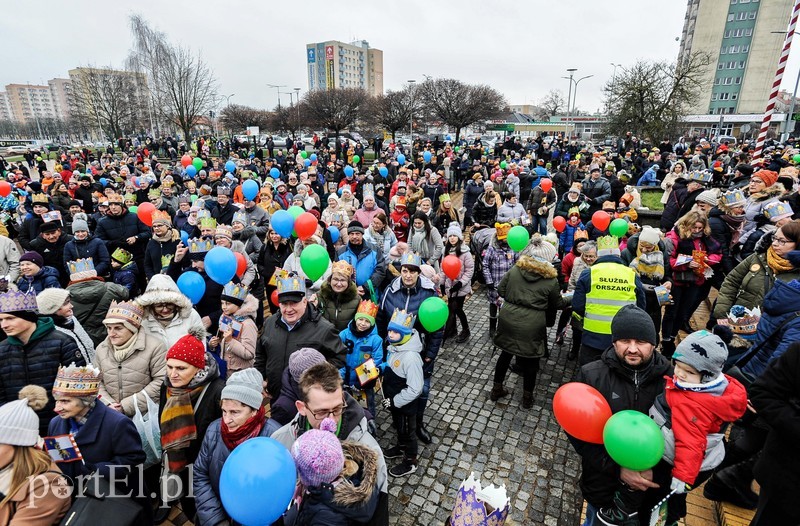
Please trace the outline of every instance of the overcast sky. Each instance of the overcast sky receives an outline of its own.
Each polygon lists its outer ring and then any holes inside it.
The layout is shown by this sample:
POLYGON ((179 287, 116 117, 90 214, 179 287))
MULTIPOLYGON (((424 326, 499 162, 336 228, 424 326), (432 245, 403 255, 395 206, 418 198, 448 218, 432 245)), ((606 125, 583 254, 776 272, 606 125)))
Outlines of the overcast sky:
MULTIPOLYGON (((685 0, 562 0, 360 1, 307 0, 300 2, 239 0, 197 1, 141 0, 134 2, 75 0, 60 3, 54 0, 22 6, 13 15, 0 17, 0 29, 5 47, 0 87, 12 83, 42 83, 54 77, 66 77, 69 69, 82 65, 121 67, 132 42, 128 18, 133 12, 142 13, 151 25, 167 33, 171 40, 199 51, 218 77, 220 94, 235 94, 230 102, 271 109, 277 102, 276 90, 266 84, 286 85, 282 92, 297 87, 307 90, 305 44, 330 40, 348 41, 363 39, 384 52, 384 89, 401 89, 408 79, 424 80, 424 76, 451 77, 470 83, 486 83, 503 93, 510 104, 536 103, 552 88, 567 92, 566 68, 578 68, 575 77, 594 75, 578 84, 577 104, 583 111, 594 111, 602 106, 602 86, 612 77, 614 63, 629 65, 638 59, 675 60, 686 9, 685 0)), ((800 44, 792 52, 782 87, 792 90, 800 62, 800 44)), ((283 104, 288 104, 289 95, 283 95, 283 104)))

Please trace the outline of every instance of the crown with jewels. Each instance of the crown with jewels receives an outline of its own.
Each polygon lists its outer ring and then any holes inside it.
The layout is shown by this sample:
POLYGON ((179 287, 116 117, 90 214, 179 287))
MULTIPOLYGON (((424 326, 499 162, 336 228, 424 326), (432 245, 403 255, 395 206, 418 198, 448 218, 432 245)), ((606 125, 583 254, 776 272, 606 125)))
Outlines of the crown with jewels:
POLYGON ((88 397, 98 395, 101 375, 100 369, 89 366, 77 366, 74 362, 68 366, 61 366, 58 370, 56 378, 52 390, 53 397, 63 396, 70 397, 88 397))
POLYGON ((579 229, 576 229, 574 233, 573 239, 574 241, 583 240, 588 240, 588 231, 579 229))
POLYGON ((242 224, 243 225, 247 226, 247 214, 241 211, 236 211, 233 216, 232 223, 233 223, 237 222, 242 224))
POLYGON ((378 305, 373 302, 369 300, 362 300, 359 304, 356 314, 356 318, 360 315, 371 317, 373 321, 377 315, 379 309, 378 305))
POLYGON ((31 196, 31 200, 33 204, 41 204, 48 205, 49 203, 49 199, 47 195, 43 193, 38 193, 31 196))
POLYGON ((748 309, 741 305, 734 305, 731 309, 727 316, 728 325, 734 334, 746 339, 754 339, 756 334, 757 328, 761 315, 761 311, 759 307, 755 307, 752 309, 748 309))
POLYGON ((720 204, 725 206, 729 208, 733 208, 738 206, 742 206, 746 204, 746 197, 742 191, 737 189, 723 193, 720 197, 720 204))
POLYGON ((210 251, 214 247, 214 243, 211 239, 203 238, 193 238, 188 240, 188 248, 190 254, 204 254, 210 251))
POLYGON ((374 197, 374 186, 368 183, 363 185, 362 190, 362 194, 364 198, 367 198, 367 196, 374 197))
POLYGON ((68 262, 68 266, 70 273, 70 279, 73 281, 89 277, 95 277, 97 276, 92 257, 80 259, 68 262))
POLYGON ((401 207, 405 208, 407 204, 406 201, 406 196, 397 196, 397 201, 396 199, 395 207, 401 207))
POLYGON ((161 193, 160 189, 156 188, 150 188, 148 191, 148 198, 151 199, 155 199, 161 197, 161 193))
POLYGON ((288 275, 285 277, 277 277, 277 289, 279 296, 282 294, 295 292, 304 294, 306 293, 305 280, 299 276, 293 275, 288 275))
POLYGON ((392 330, 404 335, 410 334, 413 327, 416 321, 416 315, 401 309, 396 308, 393 313, 386 330, 392 330))
POLYGON ((597 239, 597 245, 598 251, 603 250, 619 250, 619 242, 617 238, 609 235, 610 236, 602 236, 597 239))
POLYGON ((215 218, 209 217, 202 217, 199 221, 200 229, 217 229, 217 222, 215 218))
POLYGON ((419 268, 421 267, 422 263, 420 256, 413 252, 410 251, 403 254, 400 261, 400 266, 413 266, 419 268))
POLYGON ((504 485, 497 487, 493 485, 483 488, 479 479, 474 479, 474 473, 471 473, 469 478, 463 481, 459 489, 454 508, 450 518, 450 526, 504 526, 510 507, 510 502, 504 485))
POLYGON ((124 202, 123 196, 115 193, 110 195, 106 198, 106 201, 110 204, 123 204, 124 202))
POLYGON ((112 253, 111 258, 113 259, 124 265, 125 265, 131 262, 133 258, 132 254, 128 251, 122 248, 118 248, 112 253))
POLYGON ((213 236, 218 237, 225 237, 229 239, 233 239, 233 230, 231 226, 225 225, 218 225, 213 236))
POLYGON ((131 193, 128 193, 124 195, 124 201, 131 201, 134 203, 138 202, 137 201, 136 195, 131 193))
POLYGON ((235 299, 243 302, 249 293, 249 289, 244 285, 239 283, 235 283, 231 281, 226 284, 223 289, 222 295, 223 299, 227 296, 227 297, 235 299))
POLYGON ((770 221, 776 221, 791 216, 794 212, 788 203, 777 201, 764 206, 763 213, 770 221))
POLYGON ((713 176, 710 171, 702 170, 694 170, 696 171, 689 172, 686 177, 687 180, 692 181, 698 182, 704 184, 711 182, 713 176))
POLYGON ((130 322, 133 325, 137 327, 141 326, 141 322, 144 315, 143 309, 137 304, 135 302, 129 301, 120 302, 112 301, 111 305, 106 316, 106 320, 122 320, 130 322))
POLYGON ((348 277, 348 278, 352 277, 354 272, 354 268, 351 264, 346 261, 341 260, 333 263, 331 269, 331 274, 340 274, 348 277))
POLYGON ((171 217, 168 212, 159 210, 152 211, 152 224, 161 223, 171 226, 172 222, 171 217))
POLYGON ((38 308, 35 293, 26 293, 16 290, 18 291, 10 291, 0 295, 0 313, 8 313, 18 311, 28 311, 37 312, 38 308))

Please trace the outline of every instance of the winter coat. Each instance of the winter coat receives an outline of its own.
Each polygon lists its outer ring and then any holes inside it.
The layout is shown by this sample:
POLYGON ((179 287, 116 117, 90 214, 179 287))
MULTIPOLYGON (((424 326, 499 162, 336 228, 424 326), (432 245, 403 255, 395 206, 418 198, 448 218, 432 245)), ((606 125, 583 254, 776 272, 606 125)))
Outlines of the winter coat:
POLYGON ((733 233, 736 231, 722 218, 726 215, 719 208, 715 207, 709 211, 708 218, 709 226, 711 230, 711 237, 721 245, 722 255, 720 269, 726 275, 732 271, 737 264, 737 260, 733 254, 733 233))
POLYGON ((72 338, 78 346, 78 350, 80 354, 84 359, 87 364, 93 364, 95 361, 95 346, 89 335, 74 316, 69 319, 63 318, 54 314, 52 318, 55 324, 55 330, 72 338))
POLYGON ((72 283, 67 287, 73 305, 74 317, 78 320, 89 335, 96 346, 106 338, 107 332, 102 322, 108 311, 113 300, 118 302, 128 299, 128 292, 125 287, 112 283, 106 283, 100 278, 93 278, 72 283))
POLYGON ((351 281, 346 290, 339 294, 335 293, 331 287, 330 283, 326 281, 322 286, 317 296, 319 309, 323 317, 332 323, 337 332, 344 330, 354 317, 359 305, 360 299, 356 284, 351 281))
POLYGON ((19 526, 37 526, 59 524, 60 520, 70 508, 72 502, 69 493, 61 497, 54 489, 60 486, 68 486, 69 482, 61 473, 60 468, 52 461, 47 471, 40 475, 29 477, 0 509, 0 524, 19 526))
POLYGON ((355 321, 351 321, 348 326, 339 333, 339 337, 347 350, 344 367, 339 369, 345 385, 361 386, 355 369, 371 358, 378 369, 382 371, 385 366, 383 347, 383 340, 378 334, 377 328, 373 326, 370 330, 360 334, 355 327, 355 321))
MULTIPOLYGON (((604 351, 600 359, 584 365, 578 373, 577 381, 590 385, 599 391, 609 404, 613 413, 625 410, 633 410, 647 414, 657 396, 663 392, 665 387, 665 376, 672 376, 673 372, 669 360, 658 352, 654 352, 650 361, 636 370, 626 366, 611 347, 604 351)), ((581 457, 582 467, 580 486, 583 495, 587 502, 598 509, 611 503, 619 483, 620 467, 611 458, 602 444, 587 443, 568 435, 570 442, 581 457)))
POLYGON ((32 291, 33 294, 38 294, 47 288, 61 288, 61 284, 59 280, 60 276, 58 269, 48 266, 44 266, 35 275, 29 278, 23 275, 18 278, 17 285, 19 291, 24 292, 32 291))
POLYGON ((449 213, 442 213, 438 208, 430 224, 437 230, 442 238, 446 238, 446 233, 451 223, 457 224, 460 228, 460 213, 456 210, 452 210, 453 216, 449 213))
POLYGON ((116 248, 120 247, 130 251, 136 258, 143 255, 146 242, 151 238, 152 232, 136 215, 131 213, 127 210, 123 209, 122 215, 118 216, 114 216, 106 215, 98 221, 97 227, 95 233, 96 237, 106 242, 109 252, 112 253, 116 248), (130 237, 136 237, 136 242, 132 245, 128 245, 126 240, 130 237))
MULTIPOLYGON (((221 314, 221 309, 220 298, 224 287, 211 279, 206 272, 198 272, 205 282, 205 293, 200 301, 193 306, 201 318, 208 317, 211 323, 207 330, 211 334, 216 333, 218 326, 218 321, 221 314)), ((191 270, 190 263, 185 257, 180 263, 172 262, 169 267, 167 273, 175 282, 183 272, 191 270)))
POLYGON ((40 422, 40 434, 45 433, 50 420, 55 414, 54 409, 55 403, 51 394, 59 366, 69 366, 73 361, 78 365, 85 365, 85 361, 78 351, 77 345, 71 337, 56 331, 52 318, 42 317, 37 320, 37 327, 25 345, 17 337, 10 336, 0 344, 0 405, 17 400, 19 391, 26 385, 35 384, 45 388, 48 394, 48 400, 45 407, 37 412, 40 422))
POLYGON ((233 201, 229 201, 224 207, 217 204, 211 209, 211 217, 217 220, 217 224, 231 225, 233 217, 236 211, 238 211, 238 207, 234 205, 233 201))
POLYGON ((700 238, 695 239, 681 240, 678 233, 674 229, 667 232, 666 239, 672 244, 672 250, 669 256, 669 265, 672 270, 673 284, 677 286, 682 286, 701 285, 705 282, 706 278, 698 275, 693 272, 688 263, 677 265, 677 259, 679 255, 691 255, 694 250, 702 251, 706 253, 706 257, 709 261, 709 265, 715 270, 716 265, 721 261, 722 254, 720 245, 712 238, 704 235, 700 238), (691 249, 688 247, 691 243, 691 249))
POLYGON ((557 196, 555 191, 552 187, 550 191, 545 193, 541 186, 537 186, 532 189, 528 200, 525 205, 525 208, 531 216, 537 216, 548 217, 550 210, 554 209, 557 203, 557 196), (539 212, 542 207, 546 208, 543 214, 539 212))
POLYGON ((575 241, 575 235, 577 231, 585 231, 586 228, 580 220, 577 225, 573 225, 567 221, 565 228, 559 235, 559 244, 565 253, 571 251, 575 241))
POLYGON ((496 289, 504 276, 513 267, 520 255, 512 250, 505 241, 497 240, 496 235, 492 235, 492 240, 489 246, 485 251, 482 262, 484 276, 487 287, 496 289))
POLYGON ((441 257, 443 249, 443 243, 442 236, 436 228, 431 227, 430 234, 426 235, 424 228, 421 232, 417 232, 412 225, 409 235, 408 243, 411 250, 418 254, 422 257, 423 262, 435 267, 436 268, 441 257), (425 246, 425 251, 420 249, 425 246))
MULTIPOLYGON (((569 217, 569 211, 573 208, 580 208, 581 203, 586 199, 580 194, 574 203, 568 199, 568 194, 564 194, 558 201, 554 210, 554 217, 557 216, 563 217, 566 221, 569 217)), ((585 212, 581 210, 581 220, 584 222, 585 212)), ((588 222, 588 215, 586 215, 587 219, 588 222)))
POLYGON ((239 210, 246 214, 246 219, 245 230, 250 227, 253 231, 253 234, 262 239, 267 234, 269 227, 269 215, 266 210, 257 205, 252 208, 243 208, 239 210))
POLYGON ((528 222, 528 214, 527 214, 524 206, 520 203, 512 204, 508 201, 505 201, 500 207, 498 211, 497 218, 498 222, 510 222, 515 221, 521 224, 528 222))
POLYGON ((483 193, 483 186, 478 184, 473 180, 469 180, 465 186, 463 201, 463 205, 466 210, 466 215, 472 216, 473 207, 483 193))
POLYGON ((493 226, 497 219, 498 211, 497 201, 491 206, 486 203, 485 198, 485 193, 482 193, 476 201, 472 209, 472 219, 474 223, 487 226, 493 226))
POLYGON ((280 315, 276 313, 265 321, 263 332, 258 342, 254 367, 260 371, 268 382, 268 391, 274 399, 281 391, 283 370, 288 366, 289 355, 300 348, 309 347, 319 350, 327 360, 338 368, 344 365, 344 356, 346 351, 333 326, 312 304, 308 304, 304 314, 290 331, 280 315))
POLYGON ((501 349, 517 356, 525 358, 541 358, 547 352, 547 327, 554 323, 557 309, 561 304, 560 288, 556 278, 557 273, 551 264, 542 262, 526 255, 522 255, 511 270, 502 279, 498 288, 499 295, 505 300, 499 312, 498 325, 494 338, 494 344, 501 349))
POLYGON ((159 241, 154 238, 149 240, 145 249, 144 264, 144 270, 147 280, 158 274, 162 273, 162 270, 168 267, 174 256, 178 245, 181 241, 179 231, 175 228, 171 229, 172 237, 169 241, 159 241))
POLYGON ((222 340, 220 355, 227 364, 227 377, 240 370, 252 367, 255 359, 255 353, 258 336, 258 328, 255 323, 259 302, 252 294, 248 294, 239 310, 233 315, 233 319, 242 324, 239 336, 233 337, 228 341, 222 340))
POLYGON ((118 285, 125 287, 128 291, 128 298, 135 298, 138 294, 138 286, 137 275, 140 273, 136 261, 132 261, 117 269, 112 269, 111 274, 113 282, 118 285))
POLYGON ((113 348, 108 338, 97 346, 95 367, 99 368, 103 376, 100 385, 100 395, 110 403, 120 403, 124 414, 130 417, 134 415, 135 411, 133 395, 137 393, 137 401, 142 414, 148 410, 144 396, 149 396, 154 402, 157 398, 158 391, 166 373, 166 349, 161 341, 149 335, 140 329, 133 337, 136 341, 133 352, 122 362, 117 361, 113 348))
MULTIPOLYGON (((301 253, 304 247, 302 242, 296 241, 294 250, 286 259, 282 268, 288 272, 295 272, 300 277, 304 279, 309 279, 302 268, 300 261, 301 253)), ((326 282, 330 276, 332 271, 332 262, 329 262, 326 270, 320 278, 313 282, 311 286, 307 286, 307 291, 310 293, 318 292, 321 288, 322 284, 326 282)))
POLYGON ((666 203, 664 203, 664 208, 660 222, 660 227, 662 231, 668 231, 672 229, 680 216, 679 214, 688 197, 687 181, 684 177, 680 177, 675 180, 666 203))
POLYGON ((18 233, 18 240, 23 250, 26 251, 32 250, 31 242, 39 235, 39 229, 44 222, 41 217, 34 214, 32 214, 23 221, 18 233))
POLYGON ((167 275, 157 274, 149 280, 145 292, 136 298, 135 302, 144 309, 145 314, 142 320, 141 330, 162 343, 167 350, 173 346, 180 338, 188 333, 189 329, 202 326, 202 320, 199 314, 194 309, 189 299, 180 292, 175 282, 167 275), (157 319, 152 312, 152 306, 160 303, 172 303, 178 307, 174 317, 165 328, 157 319))
POLYGON ((764 298, 762 308, 762 315, 758 324, 756 336, 753 347, 761 345, 759 351, 745 364, 740 367, 742 371, 753 377, 758 377, 764 372, 769 364, 785 353, 791 344, 800 340, 800 318, 797 314, 800 310, 800 292, 783 281, 778 280, 764 298))
POLYGON ((280 393, 277 398, 273 398, 270 404, 271 410, 271 417, 282 426, 288 424, 297 414, 297 408, 295 402, 301 399, 299 386, 290 373, 288 367, 283 372, 280 393))
POLYGON ((444 272, 440 272, 440 276, 439 283, 443 283, 445 288, 445 295, 449 297, 452 292, 452 287, 456 281, 461 283, 461 288, 453 295, 456 297, 465 297, 473 292, 471 285, 473 279, 475 263, 472 255, 467 246, 462 243, 460 246, 460 252, 456 254, 450 250, 449 245, 445 247, 445 253, 442 260, 449 255, 456 255, 461 262, 461 269, 457 278, 453 280, 446 276, 444 272))
POLYGON ((66 269, 69 262, 79 259, 92 258, 94 266, 98 276, 103 276, 107 275, 110 269, 110 255, 104 241, 94 236, 89 236, 83 242, 76 239, 69 240, 64 248, 63 264, 66 269))
MULTIPOLYGON (((232 452, 223 442, 221 432, 221 419, 217 419, 209 425, 203 438, 201 447, 194 463, 193 478, 193 488, 197 510, 198 524, 216 525, 226 520, 231 521, 221 502, 219 483, 223 465, 232 452)), ((257 437, 270 437, 280 426, 276 421, 268 418, 257 437)))
POLYGON ((767 264, 767 254, 753 253, 736 266, 725 278, 720 289, 713 313, 715 319, 726 318, 733 305, 741 305, 748 309, 761 306, 765 296, 773 287, 776 279, 787 283, 795 279, 800 279, 800 268, 795 268, 789 272, 781 273, 776 275, 772 268, 767 264))
POLYGON ((337 250, 337 260, 347 262, 355 268, 355 284, 358 286, 365 286, 369 280, 376 287, 382 282, 385 272, 385 263, 383 253, 372 250, 369 246, 362 241, 362 247, 358 255, 353 251, 349 242, 337 250))
MULTIPOLYGON (((660 285, 669 280, 671 276, 671 271, 669 263, 669 255, 671 247, 665 240, 658 240, 657 249, 663 254, 664 260, 664 276, 659 283, 654 283, 650 278, 639 276, 646 289, 651 288, 655 285, 660 285)), ((630 266, 630 264, 637 256, 639 238, 640 234, 638 233, 628 238, 626 246, 621 252, 620 258, 625 266, 630 266)))
POLYGON ((603 177, 593 180, 591 176, 584 179, 582 183, 582 192, 589 200, 590 206, 588 210, 589 215, 593 214, 596 211, 601 209, 603 202, 608 201, 611 196, 611 187, 609 181, 603 177))
POLYGON ((763 217, 763 210, 767 205, 777 201, 781 197, 783 190, 783 186, 775 184, 760 192, 750 195, 745 206, 745 221, 739 241, 743 245, 749 236, 758 226, 755 218, 763 217))
POLYGON ((64 262, 64 248, 67 243, 72 240, 72 236, 68 235, 62 233, 54 243, 50 243, 40 236, 31 241, 31 246, 32 250, 37 252, 43 256, 44 266, 55 268, 59 274, 59 282, 65 287, 69 280, 69 273, 64 262))
POLYGON ((385 228, 382 236, 369 227, 370 228, 365 229, 364 238, 364 243, 377 253, 385 258, 393 246, 397 244, 398 240, 395 234, 391 228, 385 228))
POLYGON ((567 278, 568 284, 567 290, 571 292, 575 290, 578 281, 582 275, 584 271, 590 267, 581 256, 576 256, 573 261, 573 262, 569 277, 567 278))
POLYGON ((19 262, 20 254, 15 242, 9 238, 4 236, 0 236, 0 276, 8 276, 9 283, 16 283, 19 277, 19 262))

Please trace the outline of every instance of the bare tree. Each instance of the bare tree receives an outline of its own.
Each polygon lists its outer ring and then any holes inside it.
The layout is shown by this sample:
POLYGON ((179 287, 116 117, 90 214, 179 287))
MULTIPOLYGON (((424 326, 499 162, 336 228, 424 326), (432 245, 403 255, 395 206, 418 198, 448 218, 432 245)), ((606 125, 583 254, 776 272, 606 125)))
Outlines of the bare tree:
POLYGON ((98 68, 91 66, 77 68, 72 75, 72 96, 70 113, 76 117, 99 128, 105 137, 111 140, 136 132, 138 126, 137 120, 145 101, 143 88, 146 83, 142 74, 116 70, 110 67, 98 68))
POLYGON ((673 137, 680 128, 681 121, 688 111, 696 97, 696 93, 703 88, 705 72, 712 62, 710 54, 698 52, 688 56, 679 65, 663 62, 639 61, 629 67, 622 68, 622 73, 616 75, 613 82, 609 81, 604 88, 608 119, 606 123, 606 131, 610 134, 622 136, 630 130, 634 135, 656 141, 666 137, 673 137))
POLYGON ((536 114, 536 119, 547 120, 552 116, 557 115, 565 110, 566 106, 566 101, 562 92, 556 89, 551 89, 539 102, 539 113, 536 114))
POLYGON ((493 118, 504 112, 508 112, 508 105, 504 97, 494 89, 485 85, 470 85, 455 79, 438 79, 428 78, 417 87, 416 96, 420 97, 423 105, 433 116, 456 131, 455 137, 458 138, 462 129, 478 122, 493 118))
POLYGON ((356 88, 338 88, 329 90, 318 90, 307 92, 300 104, 306 107, 309 125, 320 127, 333 131, 335 135, 338 154, 340 149, 339 140, 340 131, 347 129, 356 123, 368 105, 369 96, 364 90, 356 88))
POLYGON ((220 113, 220 121, 225 129, 240 133, 250 126, 257 126, 262 129, 269 128, 271 121, 271 116, 269 112, 247 106, 234 104, 224 107, 220 113))
POLYGON ((385 95, 381 94, 373 98, 370 102, 370 108, 368 120, 373 124, 386 130, 392 135, 392 141, 394 141, 397 131, 401 130, 410 125, 411 117, 420 113, 421 99, 415 96, 412 88, 408 86, 400 91, 388 91, 385 95))
POLYGON ((274 111, 269 114, 270 118, 269 128, 276 131, 287 131, 294 135, 302 128, 305 127, 308 120, 308 109, 305 101, 301 101, 299 104, 277 107, 274 111))

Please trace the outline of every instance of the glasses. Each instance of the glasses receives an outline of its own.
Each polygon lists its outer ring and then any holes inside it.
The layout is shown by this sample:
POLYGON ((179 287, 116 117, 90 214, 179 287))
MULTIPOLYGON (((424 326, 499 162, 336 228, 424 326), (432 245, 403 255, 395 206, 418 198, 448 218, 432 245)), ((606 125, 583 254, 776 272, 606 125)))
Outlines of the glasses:
POLYGON ((749 182, 751 184, 765 184, 765 182, 759 178, 751 178, 749 182))
POLYGON ((157 310, 174 310, 175 306, 174 304, 168 303, 158 303, 153 305, 153 308, 157 310))
POLYGON ((306 403, 306 407, 316 420, 322 420, 330 415, 337 417, 341 416, 346 407, 346 402, 343 397, 342 405, 335 407, 337 408, 332 409, 312 410, 306 403))
POLYGON ((776 236, 774 237, 773 238, 772 243, 777 245, 779 246, 783 246, 791 242, 791 241, 785 238, 780 238, 776 236))

